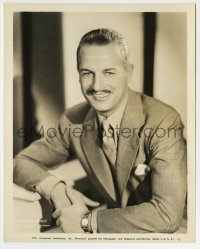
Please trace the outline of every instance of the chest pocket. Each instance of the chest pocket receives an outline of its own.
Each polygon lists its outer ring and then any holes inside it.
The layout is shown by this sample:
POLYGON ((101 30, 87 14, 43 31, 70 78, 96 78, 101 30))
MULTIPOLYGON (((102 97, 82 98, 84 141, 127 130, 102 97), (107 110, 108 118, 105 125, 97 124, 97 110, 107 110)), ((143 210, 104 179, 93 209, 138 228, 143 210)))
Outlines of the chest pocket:
POLYGON ((130 194, 129 198, 128 205, 139 204, 150 200, 152 195, 151 192, 151 169, 149 165, 149 157, 145 150, 144 142, 145 141, 141 139, 140 141, 140 145, 137 156, 130 174, 129 181, 127 187, 130 194))
POLYGON ((149 165, 149 158, 146 152, 145 151, 144 141, 142 140, 140 140, 140 145, 137 156, 132 169, 129 180, 129 188, 131 188, 133 192, 134 191, 140 186, 138 185, 144 185, 144 188, 147 185, 149 185, 150 179, 151 169, 149 165))

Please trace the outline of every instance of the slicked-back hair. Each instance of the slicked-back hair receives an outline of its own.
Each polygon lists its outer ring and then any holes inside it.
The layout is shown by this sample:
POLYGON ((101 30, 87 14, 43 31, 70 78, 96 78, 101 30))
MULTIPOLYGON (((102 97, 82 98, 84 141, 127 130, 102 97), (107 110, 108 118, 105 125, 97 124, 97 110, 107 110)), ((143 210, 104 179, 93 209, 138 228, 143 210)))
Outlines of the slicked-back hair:
POLYGON ((96 29, 89 32, 84 35, 81 39, 78 47, 77 50, 76 57, 77 55, 77 69, 79 69, 80 57, 80 49, 85 45, 99 45, 99 46, 111 44, 111 43, 116 44, 119 48, 121 53, 122 59, 126 65, 127 61, 128 63, 128 48, 127 44, 123 35, 114 30, 102 28, 103 29, 96 29))

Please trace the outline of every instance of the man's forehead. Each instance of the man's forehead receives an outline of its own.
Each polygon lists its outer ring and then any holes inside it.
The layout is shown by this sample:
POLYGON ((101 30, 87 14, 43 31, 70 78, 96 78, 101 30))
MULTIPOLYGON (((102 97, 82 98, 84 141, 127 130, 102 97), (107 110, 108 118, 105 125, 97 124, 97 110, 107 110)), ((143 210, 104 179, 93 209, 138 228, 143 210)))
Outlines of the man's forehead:
POLYGON ((105 63, 121 62, 122 60, 122 56, 121 56, 119 47, 115 44, 111 43, 112 44, 100 45, 84 45, 80 50, 80 62, 84 64, 97 63, 102 63, 107 64, 105 63))

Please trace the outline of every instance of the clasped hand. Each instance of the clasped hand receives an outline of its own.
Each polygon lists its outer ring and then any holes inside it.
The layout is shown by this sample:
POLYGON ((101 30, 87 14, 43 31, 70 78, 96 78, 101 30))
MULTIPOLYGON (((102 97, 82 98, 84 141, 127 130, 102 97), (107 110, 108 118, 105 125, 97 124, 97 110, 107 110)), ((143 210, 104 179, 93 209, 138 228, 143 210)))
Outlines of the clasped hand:
POLYGON ((87 206, 94 207, 96 207, 100 204, 88 198, 78 191, 69 186, 68 186, 66 187, 65 188, 65 196, 61 197, 65 199, 65 204, 63 200, 62 206, 58 201, 54 202, 56 209, 52 216, 56 219, 57 219, 56 224, 61 227, 62 230, 66 233, 81 233, 85 232, 81 229, 81 218, 82 218, 84 214, 88 212, 88 210, 87 206))

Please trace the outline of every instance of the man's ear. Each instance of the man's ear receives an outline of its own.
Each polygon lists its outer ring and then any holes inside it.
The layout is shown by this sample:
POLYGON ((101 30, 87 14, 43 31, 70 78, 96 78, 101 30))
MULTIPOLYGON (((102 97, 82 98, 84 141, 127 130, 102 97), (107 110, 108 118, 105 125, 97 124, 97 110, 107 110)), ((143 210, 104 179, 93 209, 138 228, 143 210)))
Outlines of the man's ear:
POLYGON ((130 64, 127 65, 127 70, 126 68, 127 72, 127 81, 130 82, 131 80, 134 68, 134 65, 130 63, 130 64))

